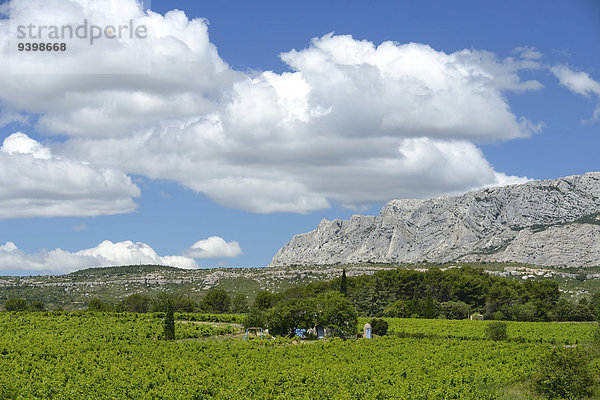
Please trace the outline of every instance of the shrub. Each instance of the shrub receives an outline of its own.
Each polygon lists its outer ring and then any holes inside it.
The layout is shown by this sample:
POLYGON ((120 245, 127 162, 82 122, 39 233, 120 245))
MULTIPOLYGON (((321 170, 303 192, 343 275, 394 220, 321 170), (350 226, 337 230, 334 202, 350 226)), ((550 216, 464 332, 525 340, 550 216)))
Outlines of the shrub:
POLYGON ((30 307, 31 311, 37 311, 39 312, 46 311, 45 304, 39 301, 35 301, 31 303, 30 307))
POLYGON ((384 336, 387 334, 388 328, 388 323, 387 321, 383 319, 373 318, 370 322, 370 324, 372 328, 372 333, 379 336, 384 336))
POLYGON ((535 375, 533 384, 536 392, 547 396, 551 399, 558 398, 572 399, 592 396, 594 392, 594 378, 589 365, 589 361, 585 354, 578 348, 556 348, 540 361, 540 367, 539 372, 535 375))
POLYGON ((486 334, 489 339, 498 341, 502 340, 506 340, 508 338, 507 331, 507 324, 504 322, 490 322, 486 328, 486 334))
POLYGON ((441 311, 444 316, 448 319, 467 319, 470 310, 469 305, 461 301, 451 301, 445 302, 440 304, 441 311))
POLYGON ((88 304, 88 310, 91 311, 110 311, 112 310, 112 306, 109 302, 104 302, 98 298, 92 298, 88 304))
POLYGON ((15 298, 7 300, 6 300, 4 304, 6 310, 9 311, 25 311, 29 310, 29 306, 25 299, 19 298, 15 298))

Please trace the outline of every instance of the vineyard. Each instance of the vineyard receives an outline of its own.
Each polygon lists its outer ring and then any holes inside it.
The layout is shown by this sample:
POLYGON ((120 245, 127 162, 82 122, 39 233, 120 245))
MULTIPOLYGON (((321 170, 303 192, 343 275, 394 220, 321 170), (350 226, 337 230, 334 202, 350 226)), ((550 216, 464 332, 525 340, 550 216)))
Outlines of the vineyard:
MULTIPOLYGON (((486 338, 486 331, 487 321, 455 320, 439 320, 404 318, 388 318, 389 326, 389 334, 400 336, 414 337, 444 338, 470 340, 482 340, 486 338)), ((598 324, 592 323, 519 322, 507 322, 508 328, 508 336, 512 341, 521 342, 533 342, 557 345, 573 345, 588 342, 592 336, 598 324)), ((363 326, 369 319, 360 317, 358 325, 363 326)))
POLYGON ((72 399, 76 398, 203 399, 233 399, 246 398, 269 399, 389 399, 481 399, 510 398, 507 391, 520 386, 536 371, 539 359, 550 351, 554 343, 582 343, 590 339, 593 324, 508 323, 509 341, 493 341, 485 339, 485 321, 463 321, 388 319, 390 326, 388 336, 372 339, 344 340, 338 339, 302 342, 286 339, 241 341, 241 316, 176 314, 177 341, 161 341, 162 319, 160 314, 106 313, 4 313, 0 315, 0 398, 43 398, 72 399))

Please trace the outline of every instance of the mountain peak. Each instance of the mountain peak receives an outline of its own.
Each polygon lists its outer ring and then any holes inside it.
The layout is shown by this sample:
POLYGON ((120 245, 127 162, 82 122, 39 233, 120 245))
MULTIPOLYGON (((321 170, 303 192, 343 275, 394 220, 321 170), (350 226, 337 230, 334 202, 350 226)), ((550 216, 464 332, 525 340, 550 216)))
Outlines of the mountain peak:
POLYGON ((467 261, 490 261, 519 262, 550 266, 585 267, 600 265, 600 171, 556 179, 531 181, 521 184, 484 188, 457 196, 440 197, 424 200, 407 199, 393 200, 385 205, 378 216, 355 215, 349 220, 322 221, 316 230, 296 236, 274 256, 271 266, 373 262, 396 263, 467 261))

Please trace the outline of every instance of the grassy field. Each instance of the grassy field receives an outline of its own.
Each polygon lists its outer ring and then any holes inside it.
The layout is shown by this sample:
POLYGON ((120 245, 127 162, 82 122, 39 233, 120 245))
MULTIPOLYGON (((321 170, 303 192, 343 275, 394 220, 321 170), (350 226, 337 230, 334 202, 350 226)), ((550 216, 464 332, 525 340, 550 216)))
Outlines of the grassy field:
POLYGON ((202 399, 230 399, 249 398, 272 399, 390 399, 468 399, 529 398, 527 382, 538 367, 538 360, 558 343, 583 343, 589 340, 592 324, 547 324, 509 323, 509 341, 488 341, 483 333, 486 321, 461 321, 389 319, 390 331, 388 336, 372 339, 344 340, 336 339, 303 343, 286 339, 242 341, 239 317, 228 317, 210 322, 181 320, 187 316, 180 314, 176 326, 178 340, 171 342, 160 340, 163 322, 159 314, 41 313, 4 313, 0 314, 0 398, 28 398, 67 399, 79 398, 202 399))

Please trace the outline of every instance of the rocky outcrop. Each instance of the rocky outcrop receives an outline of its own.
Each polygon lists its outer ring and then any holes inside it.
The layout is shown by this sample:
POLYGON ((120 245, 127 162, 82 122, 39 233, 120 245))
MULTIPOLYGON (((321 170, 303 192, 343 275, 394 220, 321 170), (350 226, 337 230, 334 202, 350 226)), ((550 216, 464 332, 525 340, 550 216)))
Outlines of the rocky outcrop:
POLYGON ((444 197, 425 200, 391 200, 377 216, 354 215, 350 220, 323 220, 314 231, 297 235, 277 252, 271 266, 373 262, 398 263, 465 261, 512 261, 550 266, 584 267, 600 265, 600 171, 551 180, 532 181, 524 184, 482 189, 454 197, 444 197))

